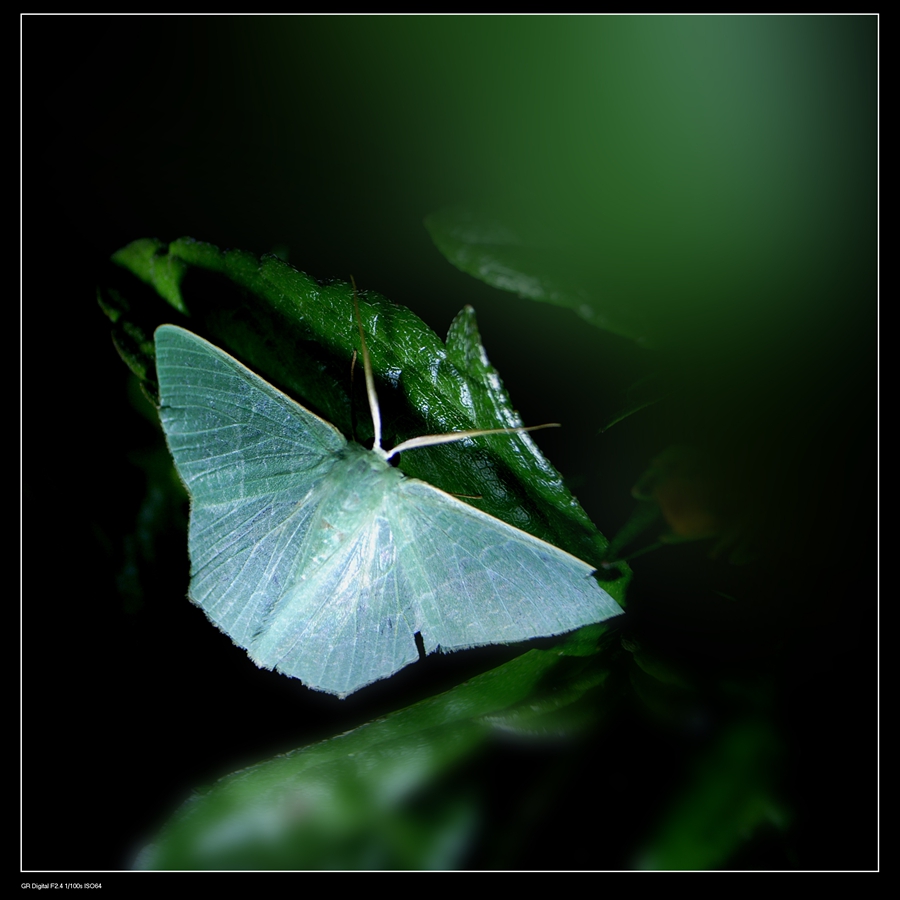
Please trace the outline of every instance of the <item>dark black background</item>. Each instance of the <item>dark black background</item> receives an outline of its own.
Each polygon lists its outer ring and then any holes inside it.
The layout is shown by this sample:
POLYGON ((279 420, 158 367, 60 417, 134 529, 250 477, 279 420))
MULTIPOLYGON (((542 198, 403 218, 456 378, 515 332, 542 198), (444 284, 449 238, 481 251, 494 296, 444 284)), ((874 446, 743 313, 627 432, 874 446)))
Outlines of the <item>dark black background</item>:
MULTIPOLYGON (((388 142, 376 126, 380 110, 355 86, 362 77, 351 55, 368 20, 295 19, 297 84, 270 85, 258 59, 268 51, 262 36, 224 17, 28 17, 23 18, 22 275, 23 542, 22 571, 22 866, 36 871, 121 869, 193 788, 277 752, 331 735, 431 693, 503 658, 508 651, 483 651, 483 661, 436 660, 342 702, 255 668, 185 600, 189 566, 177 520, 134 574, 131 536, 149 485, 142 464, 164 445, 150 414, 141 409, 94 296, 112 252, 135 238, 188 236, 262 253, 287 244, 294 264, 317 277, 350 277, 413 309, 441 334, 464 302, 476 306, 486 347, 527 421, 562 420, 567 428, 540 441, 548 456, 575 484, 578 495, 602 532, 614 533, 632 508, 628 491, 653 455, 674 439, 671 409, 599 438, 596 425, 618 406, 621 390, 645 370, 646 359, 623 339, 599 334, 572 315, 496 292, 452 268, 434 248, 420 222, 430 211, 460 200, 457 187, 417 162, 416 153, 428 140, 413 117, 388 142), (346 28, 347 58, 335 59, 341 30, 346 28)), ((875 866, 876 734, 875 356, 872 270, 860 270, 860 295, 846 307, 866 310, 852 340, 823 347, 793 399, 780 398, 780 409, 808 411, 783 434, 806 500, 792 527, 799 537, 787 553, 781 546, 761 572, 735 577, 767 597, 757 615, 713 623, 705 613, 687 620, 671 598, 695 583, 706 551, 669 552, 638 562, 630 629, 712 675, 740 644, 739 670, 758 668, 778 684, 775 717, 786 729, 789 794, 799 811, 790 854, 779 844, 739 862, 751 867, 864 868, 875 866), (767 615, 799 594, 798 606, 814 623, 806 630, 767 615)), ((571 835, 564 853, 541 831, 545 856, 525 850, 512 866, 598 868, 625 866, 670 760, 690 756, 689 745, 660 742, 657 729, 635 714, 630 731, 602 739, 618 759, 632 760, 621 781, 603 775, 593 784, 591 758, 574 767, 595 797, 593 806, 563 796, 548 815, 571 835), (607 853, 596 850, 611 821, 618 836, 607 853)))

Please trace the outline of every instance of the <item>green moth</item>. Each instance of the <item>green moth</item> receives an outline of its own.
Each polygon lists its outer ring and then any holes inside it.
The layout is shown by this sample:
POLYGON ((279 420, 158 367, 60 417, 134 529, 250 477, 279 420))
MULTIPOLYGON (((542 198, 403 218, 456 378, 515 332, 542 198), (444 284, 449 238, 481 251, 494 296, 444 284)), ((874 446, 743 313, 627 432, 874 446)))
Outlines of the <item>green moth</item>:
POLYGON ((337 429, 287 397, 222 350, 183 328, 164 324, 155 333, 161 420, 175 465, 191 496, 189 551, 191 562, 190 599, 258 665, 298 678, 309 687, 344 697, 417 661, 416 633, 428 654, 560 634, 620 614, 621 608, 594 578, 592 566, 417 479, 407 477, 388 460, 401 451, 485 433, 471 432, 415 438, 387 452, 380 447, 380 415, 363 337, 363 358, 376 438, 372 450, 346 440, 337 429))

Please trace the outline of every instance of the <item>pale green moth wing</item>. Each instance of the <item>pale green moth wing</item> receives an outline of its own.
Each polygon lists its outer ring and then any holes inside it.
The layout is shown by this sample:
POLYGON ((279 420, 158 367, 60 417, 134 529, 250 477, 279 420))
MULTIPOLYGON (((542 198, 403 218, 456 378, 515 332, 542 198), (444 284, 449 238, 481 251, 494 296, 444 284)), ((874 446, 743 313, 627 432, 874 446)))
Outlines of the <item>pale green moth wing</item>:
POLYGON ((414 635, 420 632, 427 653, 559 634, 621 613, 619 606, 591 577, 591 566, 551 545, 475 509, 421 481, 406 477, 378 454, 346 440, 333 426, 307 411, 218 348, 186 330, 166 325, 155 331, 160 415, 174 461, 191 497, 189 537, 191 599, 259 665, 300 679, 307 686, 343 697, 406 666, 418 658, 414 635))

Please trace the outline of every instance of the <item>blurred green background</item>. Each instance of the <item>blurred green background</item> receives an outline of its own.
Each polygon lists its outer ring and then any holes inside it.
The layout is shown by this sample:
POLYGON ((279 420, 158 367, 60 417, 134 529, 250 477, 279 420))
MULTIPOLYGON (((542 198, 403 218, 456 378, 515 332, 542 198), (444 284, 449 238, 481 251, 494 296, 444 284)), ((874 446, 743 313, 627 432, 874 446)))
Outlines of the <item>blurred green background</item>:
MULTIPOLYGON (((665 591, 704 557, 667 557, 636 572, 637 623, 662 646, 722 659, 736 648, 753 661, 785 643, 769 613, 790 599, 815 623, 776 666, 785 715, 797 731, 790 758, 804 833, 800 866, 871 866, 873 711, 873 558, 877 216, 877 18, 872 16, 359 17, 25 16, 23 36, 25 866, 53 868, 120 868, 192 788, 272 753, 338 732, 398 705, 396 684, 341 705, 267 673, 246 673, 247 662, 184 600, 188 561, 177 529, 168 543, 143 548, 137 519, 161 445, 151 417, 141 412, 93 298, 110 254, 136 237, 196 238, 260 253, 278 250, 311 276, 349 278, 411 308, 441 335, 464 303, 475 305, 486 349, 527 422, 562 421, 538 441, 602 531, 612 537, 632 511, 631 488, 656 453, 678 440, 703 440, 740 457, 734 480, 785 487, 790 500, 766 508, 779 536, 762 551, 776 561, 763 575, 727 574, 762 602, 748 618, 671 601, 665 591), (501 293, 452 267, 437 251, 422 223, 427 215, 447 209, 482 210, 544 254, 585 293, 583 315, 501 293), (630 385, 650 372, 675 401, 599 435, 630 385), (838 764, 854 783, 830 781, 838 764)), ((640 810, 659 781, 631 771, 626 785, 599 785, 593 820, 621 824, 607 856, 590 830, 561 864, 582 868, 626 866, 642 835, 640 810)), ((629 750, 653 771, 653 734, 636 725, 629 750)), ((415 673, 401 675, 410 700, 455 681, 452 666, 418 694, 415 673)), ((691 750, 675 739, 655 751, 687 759, 691 750)))

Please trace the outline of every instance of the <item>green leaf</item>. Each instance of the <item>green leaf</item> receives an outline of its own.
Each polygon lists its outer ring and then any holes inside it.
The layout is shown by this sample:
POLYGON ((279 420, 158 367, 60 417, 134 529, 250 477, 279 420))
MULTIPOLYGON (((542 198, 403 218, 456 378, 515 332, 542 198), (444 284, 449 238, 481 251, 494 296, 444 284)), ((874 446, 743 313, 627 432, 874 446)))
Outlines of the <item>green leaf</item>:
POLYGON ((512 213, 502 216, 465 208, 450 208, 431 214, 424 221, 437 248, 454 266, 494 287, 533 300, 569 308, 596 327, 633 339, 642 344, 654 343, 656 337, 644 312, 625 292, 612 290, 601 291, 583 251, 561 245, 558 240, 524 223, 513 227, 509 223, 516 220, 512 213))
MULTIPOLYGON (((354 430, 353 408, 366 409, 362 389, 351 399, 350 360, 358 345, 352 286, 343 282, 320 283, 274 256, 257 257, 244 251, 226 250, 185 237, 168 245, 146 239, 134 242, 113 255, 114 264, 135 277, 102 292, 104 309, 114 308, 114 335, 119 346, 130 329, 134 334, 124 358, 152 392, 152 343, 141 339, 164 321, 182 324, 212 340, 269 381, 330 422, 349 438, 354 430), (142 284, 149 284, 156 294, 148 296, 142 284)), ((464 310, 451 327, 446 346, 418 317, 373 292, 359 293, 359 306, 382 406, 386 444, 392 446, 416 435, 522 424, 482 346, 472 310, 464 310)), ((474 497, 471 504, 596 566, 607 544, 529 436, 515 438, 485 437, 473 445, 448 444, 401 455, 400 468, 450 493, 474 497)), ((371 425, 362 413, 356 420, 356 440, 364 441, 371 436, 371 425)), ((621 602, 628 573, 603 587, 621 602)))
POLYGON ((481 798, 469 784, 453 777, 461 761, 489 748, 497 730, 533 734, 559 734, 560 718, 569 707, 576 712, 566 723, 566 734, 577 726, 578 706, 596 711, 601 704, 606 671, 602 651, 613 649, 599 625, 594 634, 594 657, 567 657, 557 651, 533 650, 450 691, 350 731, 232 774, 188 800, 138 858, 136 867, 154 869, 255 869, 452 868, 461 865, 477 834, 481 798))
POLYGON ((751 716, 735 723, 720 734, 706 753, 698 759, 682 791, 674 798, 652 837, 639 855, 636 866, 645 869, 709 869, 725 866, 736 851, 766 825, 781 829, 787 826, 787 815, 777 796, 775 781, 781 752, 780 743, 768 722, 751 716))
POLYGON ((130 244, 113 255, 113 262, 129 270, 147 284, 153 286, 163 298, 181 313, 188 314, 181 295, 181 284, 187 271, 186 262, 177 256, 164 253, 164 245, 156 239, 141 239, 130 244))
POLYGON ((646 376, 627 389, 624 405, 608 418, 604 426, 600 429, 601 433, 607 431, 615 425, 643 410, 659 402, 664 397, 656 383, 657 379, 652 376, 646 376))
MULTIPOLYGON (((479 799, 467 777, 453 779, 462 762, 470 763, 498 732, 532 736, 570 734, 597 722, 599 693, 604 690, 608 629, 602 624, 585 627, 562 638, 551 650, 533 650, 451 691, 337 737, 232 775, 188 801, 141 857, 138 865, 159 868, 403 868, 447 868, 460 863, 479 825, 479 799)), ((185 325, 209 338, 351 437, 354 433, 353 406, 366 410, 361 384, 351 389, 350 358, 359 345, 351 285, 317 282, 273 256, 261 258, 186 239, 168 245, 139 241, 115 256, 119 274, 100 294, 118 345, 131 330, 136 336, 124 357, 154 394, 152 345, 139 338, 167 321, 185 325)), ((483 350, 473 312, 466 308, 452 324, 446 346, 413 314, 368 291, 359 295, 360 312, 378 386, 387 446, 421 434, 518 424, 512 404, 483 350)), ((404 471, 452 492, 480 497, 471 503, 596 565, 607 544, 531 440, 486 437, 463 449, 454 443, 401 454, 404 471)), ((617 599, 622 600, 630 572, 602 584, 617 599)), ((358 415, 355 437, 363 441, 371 427, 364 412, 358 415)))

